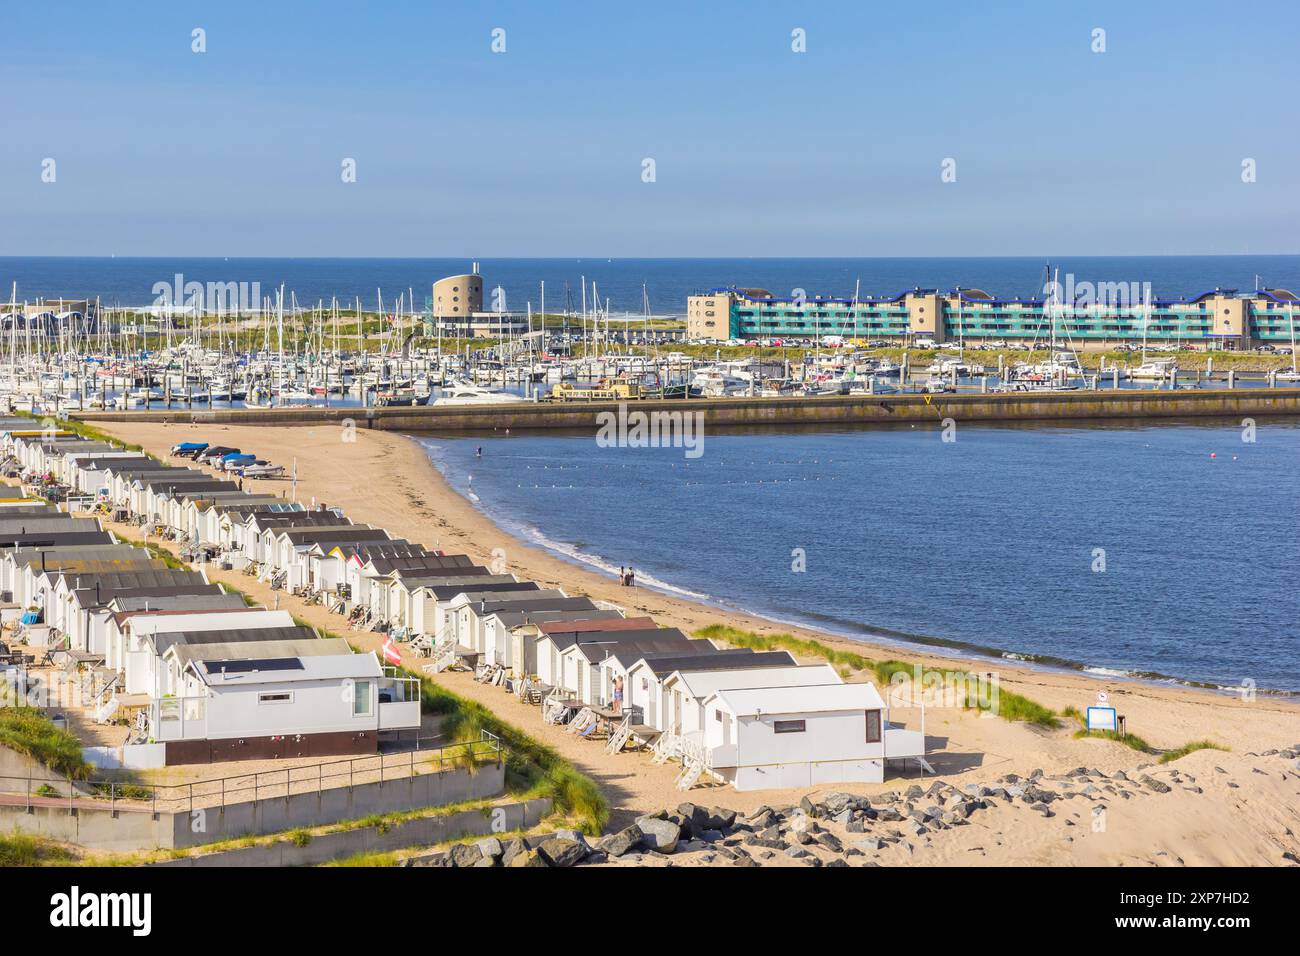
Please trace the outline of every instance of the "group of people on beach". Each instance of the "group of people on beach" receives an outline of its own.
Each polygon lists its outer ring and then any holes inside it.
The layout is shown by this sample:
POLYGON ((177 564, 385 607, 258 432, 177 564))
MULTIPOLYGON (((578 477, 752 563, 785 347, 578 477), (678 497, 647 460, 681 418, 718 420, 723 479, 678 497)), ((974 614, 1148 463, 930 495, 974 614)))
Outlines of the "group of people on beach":
POLYGON ((620 566, 620 582, 623 587, 635 587, 635 574, 631 566, 625 567, 620 566))

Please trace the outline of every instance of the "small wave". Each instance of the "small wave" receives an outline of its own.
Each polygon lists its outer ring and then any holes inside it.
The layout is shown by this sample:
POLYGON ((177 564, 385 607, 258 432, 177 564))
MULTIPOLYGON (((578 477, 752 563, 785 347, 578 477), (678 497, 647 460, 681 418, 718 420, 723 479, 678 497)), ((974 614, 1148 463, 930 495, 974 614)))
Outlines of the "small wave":
MULTIPOLYGON (((596 555, 585 551, 574 545, 549 538, 534 526, 521 526, 520 530, 533 542, 572 561, 592 567, 612 577, 618 577, 619 567, 596 555)), ((697 601, 712 602, 713 598, 706 594, 694 591, 663 581, 638 570, 636 577, 637 586, 644 586, 660 591, 697 601)))
POLYGON ((1096 666, 1085 666, 1081 668, 1082 672, 1097 676, 1123 678, 1127 678, 1135 676, 1134 672, 1126 670, 1096 666))

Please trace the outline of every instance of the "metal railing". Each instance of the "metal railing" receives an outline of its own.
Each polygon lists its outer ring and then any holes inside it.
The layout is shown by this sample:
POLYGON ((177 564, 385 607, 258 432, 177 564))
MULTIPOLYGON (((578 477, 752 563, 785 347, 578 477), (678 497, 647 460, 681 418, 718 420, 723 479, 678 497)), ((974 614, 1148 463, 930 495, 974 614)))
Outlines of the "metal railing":
POLYGON ((43 779, 31 776, 0 775, 0 804, 24 806, 29 812, 38 806, 69 809, 108 809, 113 811, 184 812, 340 788, 394 781, 488 763, 502 764, 505 752, 500 737, 482 730, 478 740, 427 748, 421 746, 422 738, 415 739, 413 749, 395 753, 369 755, 278 770, 256 772, 178 784, 154 784, 107 780, 43 779))

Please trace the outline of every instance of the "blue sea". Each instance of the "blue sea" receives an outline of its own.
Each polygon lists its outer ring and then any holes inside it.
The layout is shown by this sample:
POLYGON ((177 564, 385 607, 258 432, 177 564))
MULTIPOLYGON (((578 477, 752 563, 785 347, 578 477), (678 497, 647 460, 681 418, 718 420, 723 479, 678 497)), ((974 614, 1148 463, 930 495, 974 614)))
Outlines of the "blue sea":
POLYGON ((934 429, 707 433, 700 458, 687 459, 682 448, 600 448, 591 435, 525 435, 423 440, 441 471, 502 526, 579 564, 608 573, 627 563, 637 568, 639 582, 684 596, 851 636, 951 643, 977 654, 1007 654, 1096 672, 1300 691, 1300 497, 1296 496, 1300 424, 1260 422, 1252 444, 1237 423, 1096 428, 959 426, 955 442, 945 443, 934 429))
MULTIPOLYGON (((541 282, 545 282, 547 312, 580 308, 584 285, 591 296, 591 283, 614 315, 643 312, 643 287, 653 314, 684 314, 686 296, 720 286, 761 287, 780 295, 802 288, 809 295, 851 296, 857 287, 863 296, 893 294, 912 288, 978 287, 1001 297, 1041 294, 1045 262, 1079 282, 1149 283, 1156 297, 1194 296, 1214 288, 1254 289, 1256 284, 1300 290, 1300 256, 1073 257, 1046 252, 1042 258, 626 259, 478 259, 487 289, 502 287, 507 309, 540 308, 541 282)), ((342 307, 359 298, 364 308, 376 308, 381 294, 386 308, 409 291, 422 309, 434 279, 471 270, 471 259, 63 258, 0 258, 0 298, 7 301, 16 282, 18 301, 47 297, 99 297, 103 305, 147 305, 155 301, 154 283, 174 283, 178 273, 188 282, 259 282, 262 296, 271 296, 281 284, 306 308, 337 297, 342 307)))

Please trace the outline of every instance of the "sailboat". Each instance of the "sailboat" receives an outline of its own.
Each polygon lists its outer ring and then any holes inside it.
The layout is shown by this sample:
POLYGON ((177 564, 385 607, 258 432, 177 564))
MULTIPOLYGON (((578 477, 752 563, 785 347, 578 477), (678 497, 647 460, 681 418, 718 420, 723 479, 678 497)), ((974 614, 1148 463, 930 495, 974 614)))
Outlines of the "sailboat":
POLYGON ((1127 378, 1131 380, 1138 380, 1163 382, 1172 378, 1177 371, 1176 359, 1147 359, 1147 332, 1151 321, 1150 312, 1150 302, 1146 301, 1144 305, 1143 317, 1142 362, 1135 368, 1128 371, 1127 378))
MULTIPOLYGON (((1053 274, 1050 264, 1045 267, 1043 313, 1049 328, 1048 360, 1036 363, 1017 362, 1008 369, 1005 381, 995 391, 1024 391, 1073 390, 1079 387, 1071 381, 1084 378, 1084 372, 1071 338, 1068 325, 1065 329, 1065 350, 1059 349, 1056 334, 1057 319, 1061 307, 1060 300, 1059 269, 1053 274)), ((1077 307, 1072 303, 1069 307, 1073 311, 1077 307)), ((1030 358, 1034 349, 1031 343, 1030 358)))

